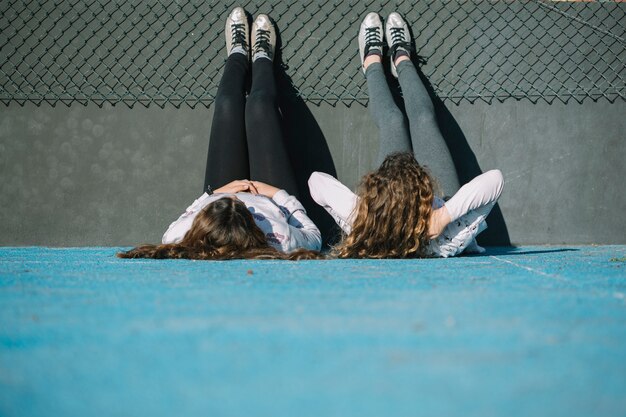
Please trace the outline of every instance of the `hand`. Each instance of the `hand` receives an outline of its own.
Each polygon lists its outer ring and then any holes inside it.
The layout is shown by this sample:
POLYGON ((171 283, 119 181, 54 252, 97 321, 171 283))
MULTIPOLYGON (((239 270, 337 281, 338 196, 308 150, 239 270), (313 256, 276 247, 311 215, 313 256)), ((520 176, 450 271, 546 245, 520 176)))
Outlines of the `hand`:
POLYGON ((258 181, 252 181, 253 186, 255 187, 258 193, 259 194, 272 198, 280 189, 271 185, 258 181))
POLYGON ((232 193, 232 194, 240 192, 248 192, 253 194, 257 194, 259 193, 256 188, 252 181, 248 180, 235 180, 215 190, 214 189, 214 193, 232 193))

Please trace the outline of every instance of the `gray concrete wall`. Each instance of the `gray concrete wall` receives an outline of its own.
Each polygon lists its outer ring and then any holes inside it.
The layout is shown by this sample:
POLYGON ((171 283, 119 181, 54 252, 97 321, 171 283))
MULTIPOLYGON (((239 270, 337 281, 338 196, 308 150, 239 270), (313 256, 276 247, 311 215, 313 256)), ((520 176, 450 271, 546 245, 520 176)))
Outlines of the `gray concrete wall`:
MULTIPOLYGON (((0 109, 0 245, 50 245, 54 246, 125 245, 158 241, 165 229, 201 191, 212 109, 103 107, 74 105, 69 108, 12 104, 0 109)), ((481 171, 499 167, 505 175, 506 188, 482 243, 494 244, 553 244, 626 243, 626 222, 622 216, 626 203, 624 191, 626 144, 626 102, 543 103, 509 100, 491 105, 482 102, 438 105, 441 126, 452 150, 462 178, 467 180, 481 171)), ((314 169, 334 170, 341 180, 353 188, 361 175, 372 168, 377 144, 377 133, 366 108, 359 106, 316 106, 293 99, 284 103, 285 115, 296 121, 285 126, 289 144, 297 143, 295 153, 299 158, 300 183, 304 182, 306 173, 314 169)), ((329 218, 305 201, 314 217, 329 235, 329 218)))

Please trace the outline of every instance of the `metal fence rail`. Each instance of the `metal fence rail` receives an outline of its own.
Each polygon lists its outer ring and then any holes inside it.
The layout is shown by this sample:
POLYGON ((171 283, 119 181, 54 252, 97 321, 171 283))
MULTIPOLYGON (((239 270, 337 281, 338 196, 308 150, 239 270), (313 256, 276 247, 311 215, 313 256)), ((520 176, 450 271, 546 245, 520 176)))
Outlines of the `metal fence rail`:
POLYGON ((214 99, 225 59, 223 29, 225 17, 234 6, 241 5, 252 14, 267 12, 276 22, 281 35, 283 66, 299 95, 307 101, 351 104, 367 102, 365 82, 360 70, 356 39, 360 21, 368 11, 379 11, 384 18, 391 11, 398 10, 410 24, 418 53, 425 61, 421 68, 440 97, 457 103, 462 101, 519 99, 555 101, 626 98, 626 2, 556 2, 540 0, 510 1, 463 0, 405 1, 308 0, 295 2, 273 1, 186 1, 95 0, 9 1, 0 2, 0 102, 66 104, 81 103, 141 105, 209 106, 214 99))

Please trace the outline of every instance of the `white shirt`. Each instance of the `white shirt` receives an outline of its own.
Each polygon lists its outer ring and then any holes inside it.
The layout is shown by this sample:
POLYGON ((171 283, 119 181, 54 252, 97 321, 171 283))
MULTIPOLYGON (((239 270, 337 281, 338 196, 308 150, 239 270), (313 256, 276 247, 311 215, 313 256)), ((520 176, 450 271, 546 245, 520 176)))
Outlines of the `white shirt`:
MULTIPOLYGON (((503 176, 499 170, 492 170, 478 176, 462 187, 451 199, 446 202, 437 197, 433 200, 433 208, 437 209, 445 205, 451 218, 451 222, 437 238, 431 240, 428 248, 427 253, 433 256, 446 257, 457 255, 464 251, 471 252, 481 252, 485 250, 476 244, 475 237, 487 227, 485 219, 495 204, 501 193, 504 185, 503 176)), ((327 211, 346 234, 350 233, 359 197, 335 178, 325 173, 315 172, 310 177, 308 183, 312 198, 327 211)))
POLYGON ((171 224, 163 236, 162 243, 179 243, 191 227, 194 219, 202 209, 215 200, 233 195, 243 202, 251 213, 257 226, 262 230, 265 235, 269 245, 283 252, 289 252, 301 248, 313 250, 321 250, 321 234, 318 228, 310 219, 301 203, 293 196, 280 189, 271 199, 265 196, 248 193, 238 193, 234 194, 220 193, 209 195, 205 193, 193 202, 181 216, 171 224))

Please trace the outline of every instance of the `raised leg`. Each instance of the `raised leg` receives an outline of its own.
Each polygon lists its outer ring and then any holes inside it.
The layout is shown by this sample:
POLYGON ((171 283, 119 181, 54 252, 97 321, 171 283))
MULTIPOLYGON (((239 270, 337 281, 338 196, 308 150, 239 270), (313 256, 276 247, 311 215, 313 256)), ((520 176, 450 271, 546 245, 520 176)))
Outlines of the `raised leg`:
POLYGON ((407 57, 399 59, 396 66, 399 80, 402 89, 406 111, 409 122, 410 135, 415 158, 422 164, 427 166, 440 185, 444 195, 452 196, 459 188, 459 182, 456 170, 449 150, 438 126, 433 103, 413 64, 407 57))
POLYGON ((250 177, 246 137, 244 111, 246 102, 245 95, 245 82, 249 64, 248 57, 240 53, 232 53, 227 60, 214 105, 214 112, 210 136, 209 148, 205 175, 204 190, 210 185, 214 189, 234 180, 245 179, 250 177))
POLYGON ((250 179, 261 181, 285 190, 293 195, 297 195, 297 188, 294 172, 285 145, 282 132, 276 94, 276 85, 272 61, 267 58, 257 58, 252 65, 252 85, 250 94, 247 101, 245 117, 250 163, 250 179))
POLYGON ((390 153, 399 152, 411 151, 411 143, 409 134, 403 114, 397 106, 394 101, 386 80, 383 70, 382 63, 378 62, 369 63, 366 68, 366 75, 369 98, 369 105, 370 113, 379 130, 379 150, 377 160, 378 166, 390 153))

